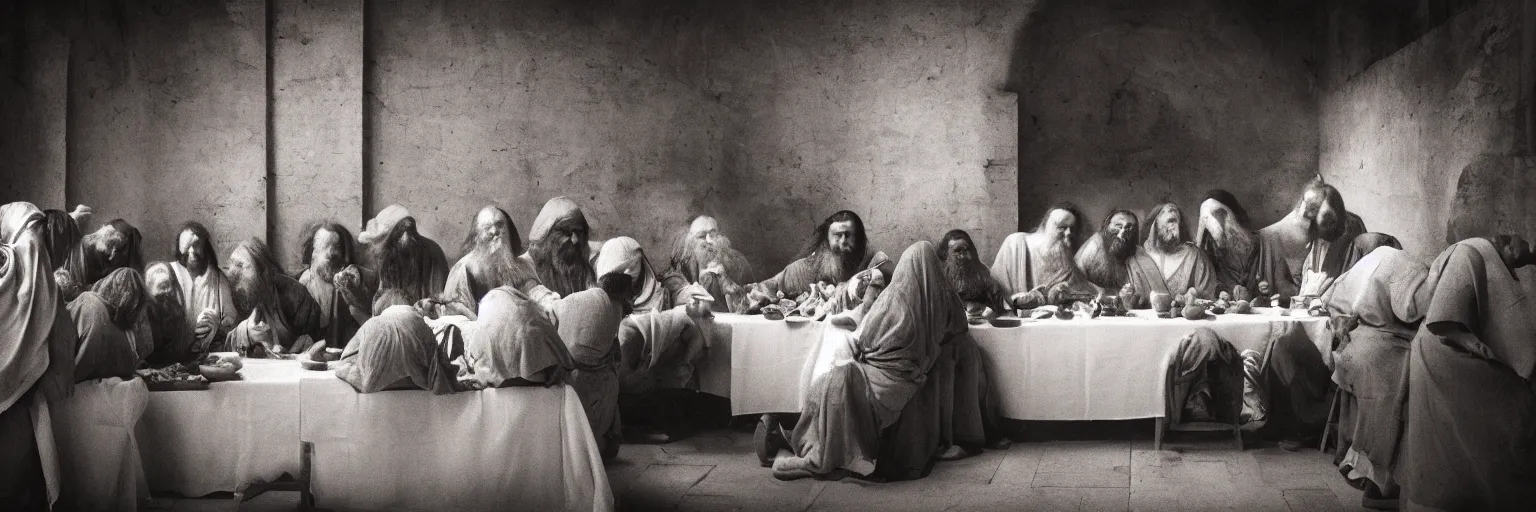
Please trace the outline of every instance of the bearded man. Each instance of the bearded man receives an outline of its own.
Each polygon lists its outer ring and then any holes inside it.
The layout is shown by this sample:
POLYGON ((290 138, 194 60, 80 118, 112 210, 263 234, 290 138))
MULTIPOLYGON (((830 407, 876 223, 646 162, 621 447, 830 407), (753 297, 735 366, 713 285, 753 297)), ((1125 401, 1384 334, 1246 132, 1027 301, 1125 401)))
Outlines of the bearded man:
POLYGON ((1201 205, 1200 221, 1196 238, 1200 247, 1210 258, 1216 273, 1217 291, 1228 291, 1240 285, 1260 296, 1259 283, 1267 283, 1271 294, 1279 295, 1281 307, 1298 291, 1298 284, 1294 279, 1282 254, 1272 243, 1250 231, 1248 214, 1232 194, 1224 190, 1217 189, 1208 192, 1201 205))
MULTIPOLYGON (((1367 230, 1359 216, 1347 211, 1341 195, 1336 188, 1325 183, 1320 176, 1308 183, 1292 210, 1281 220, 1260 230, 1259 237, 1276 249, 1285 259, 1293 281, 1300 285, 1311 280, 1335 278, 1363 255, 1351 252, 1353 239, 1367 230), (1311 274, 1323 274, 1315 278, 1311 274)), ((1312 295, 1320 294, 1319 286, 1309 286, 1300 293, 1312 295)))
POLYGON ((989 308, 996 314, 1001 314, 1008 296, 1006 290, 994 278, 989 268, 980 259, 975 245, 970 235, 964 230, 955 229, 945 233, 938 246, 938 256, 943 265, 944 274, 953 288, 964 302, 967 310, 973 316, 979 316, 982 311, 989 308))
POLYGON ((94 283, 118 268, 131 268, 142 273, 143 263, 141 248, 142 238, 139 231, 123 219, 115 219, 91 234, 85 235, 62 269, 54 273, 66 300, 71 300, 81 292, 91 289, 94 283))
POLYGON ((260 357, 267 353, 278 354, 302 350, 306 346, 296 344, 302 335, 311 340, 322 338, 326 332, 321 326, 319 305, 310 295, 308 290, 296 280, 280 272, 265 243, 253 238, 240 243, 231 253, 229 270, 233 285, 235 306, 242 320, 224 339, 228 349, 260 357))
POLYGON ((755 306, 770 302, 780 291, 788 297, 797 296, 810 290, 813 285, 824 282, 840 285, 846 282, 847 303, 854 306, 860 301, 869 285, 886 281, 894 270, 896 264, 883 253, 869 248, 864 224, 856 213, 844 210, 831 215, 818 226, 813 237, 801 252, 799 257, 778 274, 767 280, 752 285, 748 300, 755 306))
POLYGON ((1203 251, 1187 240, 1189 232, 1181 209, 1172 202, 1156 205, 1149 213, 1144 243, 1137 249, 1137 255, 1130 260, 1128 277, 1139 297, 1138 303, 1126 307, 1140 308, 1149 307, 1149 295, 1153 292, 1172 294, 1182 293, 1193 287, 1201 298, 1215 298, 1217 285, 1216 273, 1212 263, 1203 251))
POLYGON ((1521 510, 1536 502, 1536 311, 1514 271, 1536 262, 1527 243, 1518 235, 1467 239, 1448 248, 1430 265, 1425 285, 1433 289, 1426 314, 1409 350, 1407 411, 1398 472, 1404 510, 1521 510))
POLYGON ((238 313, 234 305, 232 284, 220 266, 210 233, 206 227, 196 222, 186 222, 178 232, 171 268, 175 273, 176 281, 181 288, 186 320, 192 324, 203 324, 211 320, 216 330, 214 339, 222 340, 239 321, 238 313))
POLYGON ((528 267, 533 268, 542 284, 555 293, 564 296, 595 287, 597 276, 592 266, 595 251, 589 241, 591 231, 586 219, 579 206, 567 197, 562 196, 551 199, 545 204, 536 218, 529 232, 529 246, 526 252, 519 257, 528 267))
POLYGON ((486 206, 480 210, 472 221, 471 228, 462 245, 464 255, 450 270, 445 288, 437 303, 457 303, 469 311, 479 310, 479 302, 490 290, 503 286, 517 287, 533 278, 535 274, 518 256, 523 252, 522 241, 515 225, 507 212, 495 206, 486 206))
POLYGON ((372 303, 357 299, 355 294, 345 292, 343 288, 337 285, 337 276, 344 270, 354 265, 355 244, 351 234, 346 228, 333 221, 325 221, 312 224, 305 229, 304 241, 301 246, 301 262, 305 266, 298 279, 318 305, 320 313, 320 324, 324 336, 314 341, 326 341, 328 346, 343 349, 372 314, 372 303))
POLYGON ((1097 233, 1089 239, 1075 255, 1074 260, 1086 279, 1095 286, 1112 294, 1118 292, 1129 279, 1130 267, 1144 265, 1148 262, 1138 260, 1147 256, 1138 254, 1136 240, 1139 233, 1139 220, 1134 213, 1124 210, 1115 210, 1104 218, 1097 233))
POLYGON ((687 230, 676 237, 670 262, 671 268, 662 276, 663 285, 670 290, 677 290, 688 284, 698 284, 711 296, 717 299, 712 304, 713 311, 744 313, 743 309, 734 311, 732 306, 741 304, 745 289, 743 285, 752 282, 752 267, 741 253, 731 248, 729 238, 720 232, 717 221, 713 217, 702 215, 693 220, 687 230))
POLYGON ((56 210, 42 211, 30 203, 0 204, 0 298, 0 332, 7 333, 5 343, 0 343, 0 502, 21 510, 47 510, 57 497, 59 485, 57 468, 42 465, 42 456, 54 454, 47 404, 58 404, 73 392, 74 355, 78 337, 52 273, 63 266, 80 241, 79 219, 89 215, 89 208, 78 207, 73 215, 56 210))
POLYGON ((1008 306, 1017 310, 1026 310, 1056 302, 1065 294, 1092 290, 1092 285, 1081 274, 1074 261, 1074 256, 1082 240, 1085 219, 1076 206, 1069 203, 1059 203, 1048 208, 1034 232, 1010 234, 1002 243, 991 267, 992 274, 1008 295, 1008 306))
POLYGON ((392 305, 414 306, 423 299, 435 297, 444 289, 448 272, 446 257, 437 242, 420 234, 417 229, 417 221, 402 207, 393 204, 368 223, 367 229, 359 236, 359 242, 371 245, 372 263, 378 277, 378 288, 373 296, 372 313, 376 315, 392 305))

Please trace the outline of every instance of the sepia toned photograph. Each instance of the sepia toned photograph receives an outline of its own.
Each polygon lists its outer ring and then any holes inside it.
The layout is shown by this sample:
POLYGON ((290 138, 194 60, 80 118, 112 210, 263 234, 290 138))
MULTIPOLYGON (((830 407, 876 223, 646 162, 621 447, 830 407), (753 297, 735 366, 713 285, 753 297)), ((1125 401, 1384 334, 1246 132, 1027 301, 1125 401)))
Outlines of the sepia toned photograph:
POLYGON ((0 0, 0 511, 319 511, 789 511, 1511 511, 1536 509, 1536 263, 1528 239, 1536 230, 1536 0, 0 0))

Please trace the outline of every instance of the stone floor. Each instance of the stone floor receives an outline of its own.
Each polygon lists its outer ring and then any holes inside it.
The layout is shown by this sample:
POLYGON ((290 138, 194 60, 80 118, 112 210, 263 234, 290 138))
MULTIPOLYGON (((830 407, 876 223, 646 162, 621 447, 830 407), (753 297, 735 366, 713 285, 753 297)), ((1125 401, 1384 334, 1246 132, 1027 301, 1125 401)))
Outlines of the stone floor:
MULTIPOLYGON (((1236 452, 1229 435, 1177 434, 1159 452, 1152 449, 1150 422, 1117 422, 1109 429, 1071 424, 1056 435, 1032 434, 1006 451, 989 452, 966 460, 940 463, 928 478, 916 481, 878 484, 852 479, 834 482, 809 480, 780 482, 751 455, 751 434, 743 429, 718 429, 669 445, 624 445, 619 458, 606 467, 619 510, 706 511, 872 510, 891 511, 988 510, 1114 511, 1173 510, 1306 511, 1360 510, 1361 492, 1345 484, 1326 456, 1312 449, 1289 453, 1267 443, 1236 452)), ((231 500, 157 498, 149 509, 170 511, 237 510, 231 500)), ((298 501, 295 493, 270 493, 238 506, 239 510, 292 510, 298 501)))

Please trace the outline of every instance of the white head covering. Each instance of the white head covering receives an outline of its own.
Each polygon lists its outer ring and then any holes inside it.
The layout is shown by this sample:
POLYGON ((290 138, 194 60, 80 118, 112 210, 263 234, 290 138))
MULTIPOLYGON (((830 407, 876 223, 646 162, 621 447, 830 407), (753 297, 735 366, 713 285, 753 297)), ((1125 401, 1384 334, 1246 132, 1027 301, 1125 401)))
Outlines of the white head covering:
POLYGON ((393 204, 381 210, 373 219, 368 221, 357 237, 358 242, 364 244, 370 244, 387 236, 396 224, 405 218, 411 216, 406 208, 397 204, 393 204))

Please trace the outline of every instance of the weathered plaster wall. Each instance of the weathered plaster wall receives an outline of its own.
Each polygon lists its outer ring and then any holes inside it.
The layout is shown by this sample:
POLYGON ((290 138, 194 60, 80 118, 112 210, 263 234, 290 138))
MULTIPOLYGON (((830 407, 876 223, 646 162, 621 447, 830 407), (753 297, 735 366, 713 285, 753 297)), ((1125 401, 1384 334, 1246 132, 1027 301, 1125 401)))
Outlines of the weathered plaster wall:
POLYGON ((1367 67, 1321 97, 1322 146, 1319 164, 1324 175, 1343 190, 1349 208, 1360 212, 1371 229, 1397 235, 1407 250, 1427 261, 1452 242, 1469 237, 1512 231, 1529 237, 1536 220, 1536 202, 1529 200, 1536 187, 1529 150, 1522 145, 1525 100, 1520 92, 1521 10, 1520 0, 1484 0, 1392 54, 1367 67))
POLYGON ((658 256, 693 214, 718 215, 736 243, 763 271, 787 264, 816 222, 840 208, 854 209, 866 219, 876 246, 897 252, 916 239, 935 239, 953 226, 973 229, 988 252, 1015 225, 1015 110, 1011 95, 998 90, 1005 81, 1011 41, 1031 4, 998 1, 793 3, 773 2, 533 2, 471 5, 437 2, 369 4, 367 53, 372 66, 369 139, 370 210, 400 202, 420 214, 424 232, 455 245, 480 205, 505 206, 525 232, 544 200, 563 193, 582 201, 599 237, 632 235, 658 256))
POLYGON ((6 127, 0 137, 0 204, 19 200, 33 202, 44 208, 70 209, 64 205, 66 79, 69 50, 69 41, 66 30, 51 6, 34 3, 7 3, 0 6, 0 69, 0 127, 6 127))
POLYGON ((272 200, 268 234, 271 247, 286 269, 299 265, 302 229, 307 223, 331 218, 349 227, 361 226, 363 218, 362 130, 364 1, 360 0, 271 0, 272 101, 272 200))
POLYGON ((1298 2, 1198 0, 1046 0, 1020 32, 1011 79, 1020 99, 1020 200, 1026 229, 1031 229, 1048 203, 1068 199, 1082 206, 1094 226, 1114 207, 1143 212, 1162 200, 1173 200, 1190 211, 1209 188, 1226 188, 1235 194, 1261 226, 1281 217, 1316 170, 1318 137, 1312 47, 1311 9, 1298 2))
POLYGON ((225 253, 243 238, 266 236, 266 110, 265 3, 260 0, 121 2, 92 0, 84 3, 83 29, 74 39, 70 56, 67 188, 70 204, 83 203, 95 207, 98 224, 121 216, 144 231, 148 259, 168 259, 178 224, 196 218, 212 229, 219 253, 225 253))

